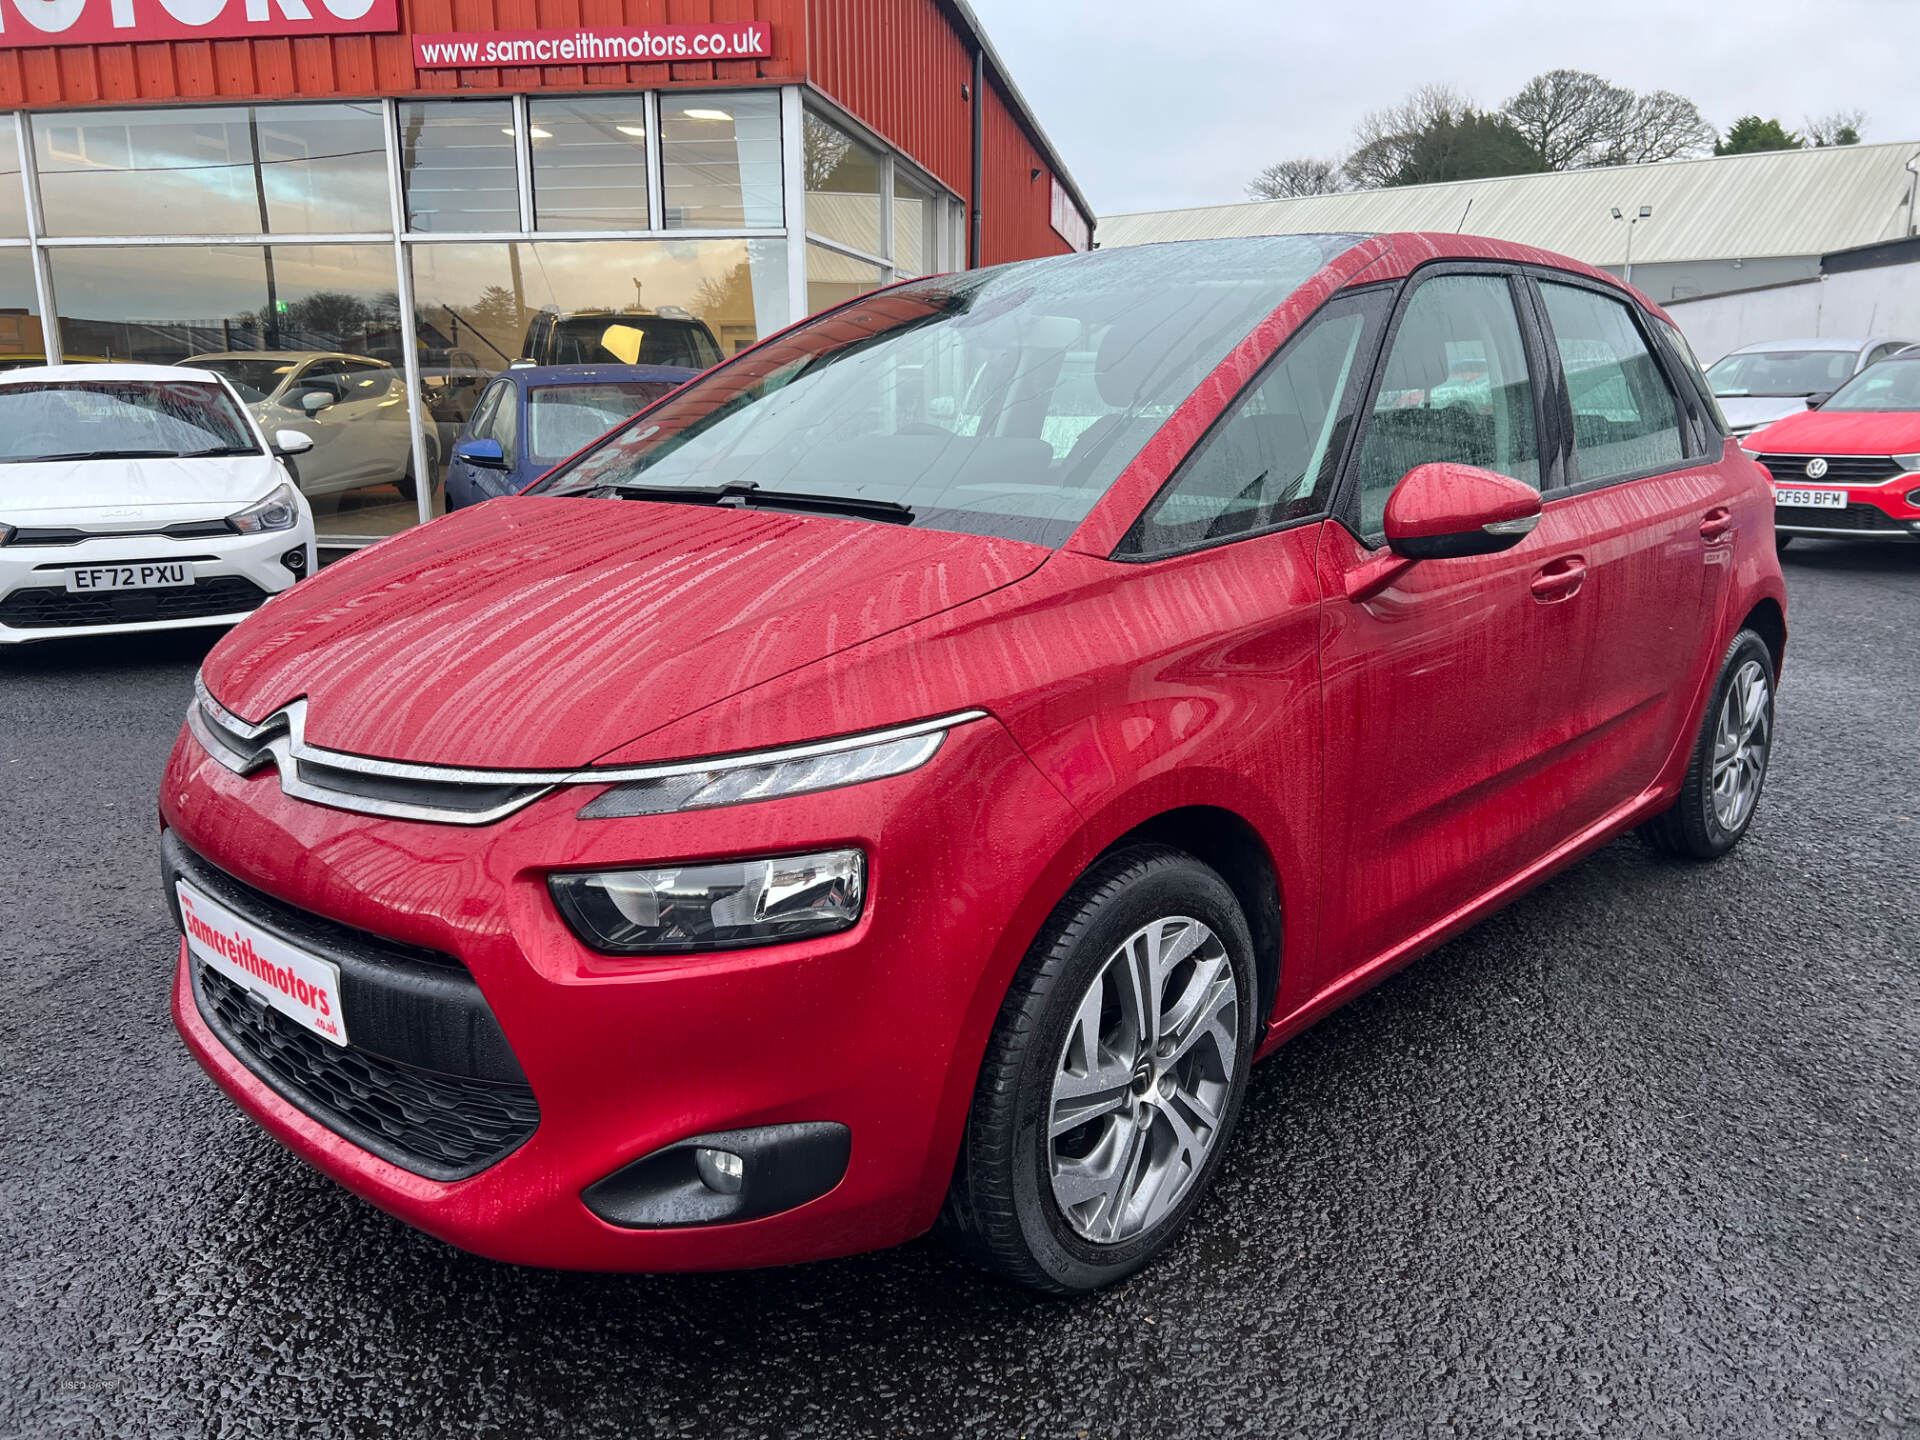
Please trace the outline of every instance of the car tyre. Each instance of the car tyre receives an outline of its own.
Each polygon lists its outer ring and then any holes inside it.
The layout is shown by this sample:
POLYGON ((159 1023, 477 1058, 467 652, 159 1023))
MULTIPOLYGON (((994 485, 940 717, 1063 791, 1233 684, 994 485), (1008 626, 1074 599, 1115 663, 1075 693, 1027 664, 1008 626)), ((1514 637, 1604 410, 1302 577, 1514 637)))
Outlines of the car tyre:
POLYGON ((1641 834, 1657 849, 1668 854, 1700 860, 1715 859, 1733 850, 1750 827, 1763 789, 1772 750, 1774 727, 1774 669, 1772 655, 1762 637, 1750 629, 1737 633, 1724 656, 1678 798, 1671 808, 1642 827, 1641 834))
POLYGON ((1187 853, 1155 844, 1120 849, 1096 862, 1056 907, 1020 967, 989 1040, 939 1231, 961 1255, 992 1272, 1039 1291, 1068 1296, 1108 1286, 1142 1267, 1170 1242, 1208 1189, 1239 1116, 1257 1031, 1256 982, 1249 926, 1232 891, 1217 873, 1187 853))

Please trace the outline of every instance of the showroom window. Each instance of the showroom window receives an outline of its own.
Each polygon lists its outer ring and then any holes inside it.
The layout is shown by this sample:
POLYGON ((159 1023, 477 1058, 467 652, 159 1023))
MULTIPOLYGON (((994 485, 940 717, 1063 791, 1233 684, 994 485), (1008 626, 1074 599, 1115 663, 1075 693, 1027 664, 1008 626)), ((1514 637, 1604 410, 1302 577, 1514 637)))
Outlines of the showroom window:
POLYGON ((882 208, 882 162, 879 155, 821 117, 810 113, 805 120, 803 161, 806 180, 806 215, 808 233, 874 256, 886 256, 882 208))
POLYGON ((31 122, 46 234, 56 236, 382 233, 391 227, 383 109, 376 101, 356 104, 286 105, 38 114, 31 122))
POLYGON ((648 107, 642 95, 605 99, 531 100, 529 107, 535 228, 550 231, 649 229, 648 107))
POLYGON ((520 230, 517 159, 517 130, 511 101, 456 101, 452 102, 409 102, 399 106, 399 133, 409 229, 416 232, 471 233, 520 230))
POLYGON ((838 114, 808 116, 798 87, 120 109, 0 115, 0 365, 40 364, 47 358, 205 364, 228 375, 264 428, 304 430, 316 444, 293 462, 327 544, 351 545, 389 534, 437 511, 445 462, 488 384, 514 361, 656 364, 702 370, 806 314, 907 275, 957 266, 964 208, 947 190, 838 114), (36 171, 45 232, 30 239, 28 193, 36 171), (790 233, 784 184, 791 173, 799 186, 790 233))
POLYGON ((667 92, 659 98, 665 229, 779 229, 785 222, 782 189, 781 131, 778 93, 767 91, 734 93, 667 92))

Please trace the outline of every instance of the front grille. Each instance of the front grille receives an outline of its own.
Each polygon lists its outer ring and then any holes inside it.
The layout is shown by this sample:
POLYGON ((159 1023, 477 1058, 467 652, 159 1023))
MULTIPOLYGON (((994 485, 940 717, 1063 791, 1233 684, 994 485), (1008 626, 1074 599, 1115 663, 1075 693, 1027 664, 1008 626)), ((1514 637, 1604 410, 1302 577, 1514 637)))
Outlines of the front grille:
POLYGON ((1760 455, 1759 459, 1778 483, 1795 486, 1820 485, 1847 486, 1876 485, 1905 472, 1891 457, 1873 456, 1825 456, 1827 470, 1816 481, 1807 475, 1807 466, 1814 456, 1800 455, 1760 455))
POLYGON ((80 528, 21 527, 16 529, 6 543, 12 546, 67 546, 98 538, 122 539, 132 537, 158 536, 172 538, 200 538, 212 536, 229 536, 237 533, 224 518, 203 521, 181 522, 154 529, 92 531, 80 528))
POLYGON ((532 1136, 540 1115, 529 1086, 470 1079, 412 1068, 358 1048, 333 1045, 262 1003, 218 972, 197 966, 196 987, 201 1012, 226 1047, 297 1107, 363 1147, 411 1171, 439 1180, 463 1179, 494 1162, 532 1136))
POLYGON ((283 1099, 356 1145, 409 1171, 443 1182, 466 1178, 502 1158, 530 1138, 539 1123, 539 1107, 513 1052, 472 976, 453 956, 377 936, 277 900, 208 863, 168 831, 161 840, 168 903, 173 904, 179 878, 260 929, 337 967, 348 1046, 335 1046, 250 996, 246 989, 198 962, 192 968, 198 1010, 224 1046, 283 1099))
POLYGON ((1874 505, 1854 503, 1842 509, 1777 506, 1775 510, 1775 525, 1779 526, 1911 534, 1909 522, 1898 521, 1874 505))
POLYGON ((249 611, 264 603, 268 594, 248 579, 224 575, 186 586, 147 590, 69 592, 62 588, 22 588, 0 599, 0 625, 18 629, 45 629, 206 618, 249 611))

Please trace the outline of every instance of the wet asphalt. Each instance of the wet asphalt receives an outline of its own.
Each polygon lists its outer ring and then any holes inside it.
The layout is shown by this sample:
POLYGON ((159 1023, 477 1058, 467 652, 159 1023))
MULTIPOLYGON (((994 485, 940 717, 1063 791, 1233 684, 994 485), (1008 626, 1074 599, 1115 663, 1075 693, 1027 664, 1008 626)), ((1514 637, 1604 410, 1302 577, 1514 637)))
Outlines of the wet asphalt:
POLYGON ((175 943, 157 885, 153 794, 207 638, 48 644, 0 656, 0 861, 9 915, 0 933, 0 1436, 833 1436, 1912 1435, 1920 1428, 1920 550, 1800 544, 1787 556, 1793 625, 1772 778, 1753 835, 1731 859, 1705 868, 1662 862, 1629 836, 1320 1024, 1258 1070, 1233 1154, 1186 1237, 1161 1263, 1116 1291, 1082 1302, 1039 1301, 970 1272, 929 1239, 883 1254, 783 1271, 707 1276, 589 1276, 515 1269, 462 1255, 391 1220, 290 1158, 220 1096, 174 1037, 165 1008, 175 943))

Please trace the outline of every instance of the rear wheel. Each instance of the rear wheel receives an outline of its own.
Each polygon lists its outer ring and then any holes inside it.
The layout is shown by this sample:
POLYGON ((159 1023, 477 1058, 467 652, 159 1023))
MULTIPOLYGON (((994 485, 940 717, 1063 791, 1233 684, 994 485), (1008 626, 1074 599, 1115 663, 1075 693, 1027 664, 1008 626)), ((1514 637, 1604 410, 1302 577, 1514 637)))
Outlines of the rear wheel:
POLYGON ((1212 1179, 1239 1112, 1256 1034, 1251 936, 1234 894, 1216 872, 1185 853, 1155 845, 1117 851, 1096 864, 1057 907, 1010 990, 987 1050, 941 1227, 948 1241, 976 1264, 1028 1286, 1062 1295, 1098 1289, 1142 1267, 1177 1234, 1212 1179))
POLYGON ((1745 629, 1736 636, 1724 658, 1678 800, 1673 807, 1641 828, 1648 841, 1667 853, 1702 859, 1718 858, 1736 846, 1750 826, 1763 789, 1771 754, 1774 725, 1774 672, 1771 653, 1758 633, 1745 629))

